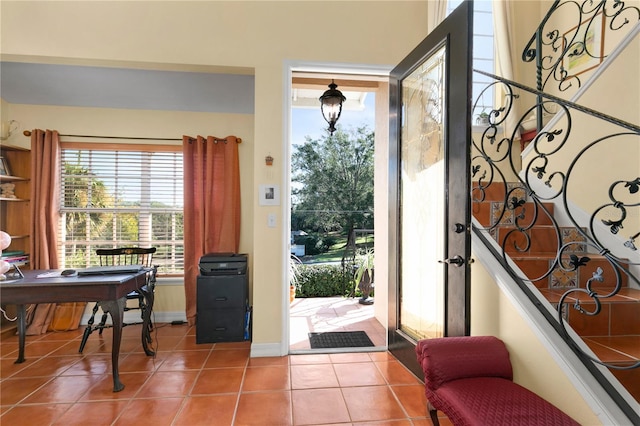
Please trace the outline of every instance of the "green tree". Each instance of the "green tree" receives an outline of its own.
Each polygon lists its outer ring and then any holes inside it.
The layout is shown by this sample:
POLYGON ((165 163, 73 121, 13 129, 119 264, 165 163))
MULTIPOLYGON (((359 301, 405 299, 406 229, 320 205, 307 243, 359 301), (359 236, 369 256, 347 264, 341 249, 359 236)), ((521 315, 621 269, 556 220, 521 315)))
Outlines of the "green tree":
POLYGON ((304 144, 297 145, 292 155, 292 179, 293 183, 292 198, 292 224, 298 229, 319 232, 338 231, 346 236, 355 227, 373 228, 374 151, 374 132, 364 126, 346 131, 340 126, 333 135, 326 134, 319 139, 314 140, 307 136, 304 144))

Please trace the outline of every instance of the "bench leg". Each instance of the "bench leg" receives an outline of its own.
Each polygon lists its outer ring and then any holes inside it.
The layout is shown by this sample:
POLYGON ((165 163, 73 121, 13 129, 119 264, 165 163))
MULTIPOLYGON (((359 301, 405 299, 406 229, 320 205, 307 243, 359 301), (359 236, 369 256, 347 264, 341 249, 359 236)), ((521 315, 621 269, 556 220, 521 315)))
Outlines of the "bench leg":
POLYGON ((427 407, 433 426, 439 426, 439 422, 437 414, 437 409, 433 407, 431 403, 429 402, 428 401, 427 406, 427 407))

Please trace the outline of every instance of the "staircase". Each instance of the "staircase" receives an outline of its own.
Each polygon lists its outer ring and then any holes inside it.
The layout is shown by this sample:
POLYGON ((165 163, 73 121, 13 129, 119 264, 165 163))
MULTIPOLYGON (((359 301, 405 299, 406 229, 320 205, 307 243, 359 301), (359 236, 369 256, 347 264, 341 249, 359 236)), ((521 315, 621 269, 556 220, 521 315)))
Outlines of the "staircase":
MULTIPOLYGON (((595 302, 586 291, 573 291, 564 299, 562 308, 563 318, 584 341, 601 361, 611 365, 631 365, 640 358, 640 290, 630 287, 626 275, 621 276, 621 288, 613 297, 603 297, 615 290, 616 277, 609 262, 601 255, 585 252, 585 237, 574 228, 556 226, 554 219, 554 204, 544 204, 537 207, 534 203, 526 201, 525 192, 519 184, 507 183, 508 204, 505 209, 505 186, 499 182, 491 185, 482 192, 474 185, 473 200, 473 215, 482 226, 487 229, 502 248, 504 254, 508 255, 527 277, 521 277, 532 283, 557 311, 562 295, 569 290, 586 287, 587 282, 591 281, 591 290, 601 296, 601 310, 596 316, 585 315, 573 307, 577 304, 586 312, 594 312, 595 302), (566 248, 561 252, 562 266, 551 269, 561 246, 566 248), (517 224, 526 231, 518 231, 517 224)), ((640 367, 629 370, 609 369, 612 373, 636 400, 640 402, 640 367)))

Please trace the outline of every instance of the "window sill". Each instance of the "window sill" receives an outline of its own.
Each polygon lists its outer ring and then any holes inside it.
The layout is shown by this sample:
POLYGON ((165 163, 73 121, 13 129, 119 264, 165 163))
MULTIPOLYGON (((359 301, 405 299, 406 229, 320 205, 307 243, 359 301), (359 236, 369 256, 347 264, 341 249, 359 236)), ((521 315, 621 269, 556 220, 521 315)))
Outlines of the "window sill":
POLYGON ((184 285, 184 277, 182 276, 173 276, 171 277, 158 277, 156 281, 156 286, 161 286, 165 285, 169 286, 169 285, 173 286, 178 285, 184 285))

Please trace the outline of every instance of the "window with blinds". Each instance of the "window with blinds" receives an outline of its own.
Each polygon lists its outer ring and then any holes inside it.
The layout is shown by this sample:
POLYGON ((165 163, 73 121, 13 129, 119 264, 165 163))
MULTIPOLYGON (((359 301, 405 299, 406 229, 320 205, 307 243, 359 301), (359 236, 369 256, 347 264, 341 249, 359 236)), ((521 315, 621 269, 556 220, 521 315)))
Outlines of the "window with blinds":
MULTIPOLYGON (((494 36, 493 19, 493 6, 491 1, 476 1, 474 4, 474 23, 473 46, 473 68, 495 74, 494 36)), ((473 72, 472 101, 478 101, 473 112, 474 121, 480 113, 484 112, 489 113, 494 107, 494 100, 495 94, 493 90, 488 90, 479 98, 480 94, 487 86, 493 82, 492 78, 473 72)), ((461 4, 463 0, 448 0, 448 15, 461 4)))
POLYGON ((67 143, 62 146, 61 171, 61 221, 59 255, 62 266, 80 268, 99 264, 94 251, 99 248, 109 248, 129 246, 156 247, 153 263, 157 265, 160 274, 182 274, 184 270, 183 217, 183 161, 180 147, 162 147, 167 150, 159 150, 154 146, 109 145, 109 150, 98 144, 92 146, 67 143))

